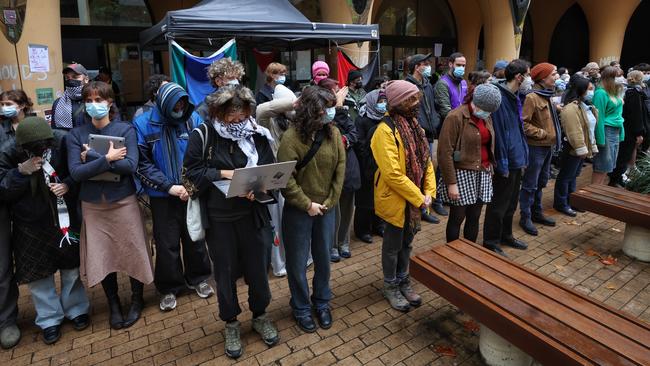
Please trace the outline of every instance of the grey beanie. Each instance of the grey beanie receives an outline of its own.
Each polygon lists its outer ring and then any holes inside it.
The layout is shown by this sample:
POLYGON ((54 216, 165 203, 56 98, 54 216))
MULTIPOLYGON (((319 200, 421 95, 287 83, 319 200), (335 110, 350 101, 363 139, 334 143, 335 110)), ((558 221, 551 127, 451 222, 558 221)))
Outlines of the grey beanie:
POLYGON ((501 93, 498 88, 498 87, 492 84, 481 84, 476 87, 474 91, 473 99, 473 103, 479 108, 484 111, 491 113, 495 112, 499 107, 501 103, 501 93))

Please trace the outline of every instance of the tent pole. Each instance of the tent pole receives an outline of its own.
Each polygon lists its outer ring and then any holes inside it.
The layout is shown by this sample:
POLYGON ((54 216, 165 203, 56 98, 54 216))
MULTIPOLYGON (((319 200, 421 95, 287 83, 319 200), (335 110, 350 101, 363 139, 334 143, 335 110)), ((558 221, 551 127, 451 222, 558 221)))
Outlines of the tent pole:
POLYGON ((381 51, 380 38, 378 38, 377 41, 377 75, 378 77, 381 76, 381 51))
POLYGON ((289 66, 289 78, 292 82, 294 81, 292 77, 293 57, 293 52, 292 47, 290 42, 289 44, 289 66))

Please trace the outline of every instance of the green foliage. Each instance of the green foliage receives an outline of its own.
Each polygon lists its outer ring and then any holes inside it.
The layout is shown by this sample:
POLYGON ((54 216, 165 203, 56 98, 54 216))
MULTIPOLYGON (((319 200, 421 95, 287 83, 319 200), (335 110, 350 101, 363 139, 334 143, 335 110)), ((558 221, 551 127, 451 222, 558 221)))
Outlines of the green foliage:
POLYGON ((650 154, 646 153, 642 153, 643 157, 637 160, 636 167, 632 169, 628 176, 630 180, 626 185, 627 189, 634 192, 646 194, 650 194, 650 154))

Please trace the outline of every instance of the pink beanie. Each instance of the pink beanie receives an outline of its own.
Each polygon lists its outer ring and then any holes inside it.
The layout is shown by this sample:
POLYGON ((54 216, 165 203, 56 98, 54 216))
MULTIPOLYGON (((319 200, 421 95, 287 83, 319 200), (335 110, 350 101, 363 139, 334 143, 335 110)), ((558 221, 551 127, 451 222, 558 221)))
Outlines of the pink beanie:
POLYGON ((312 77, 315 77, 318 71, 325 70, 328 75, 329 75, 330 71, 328 64, 322 61, 317 61, 313 63, 312 68, 312 77))
POLYGON ((410 82, 403 80, 391 80, 386 85, 385 91, 387 98, 388 105, 393 106, 397 106, 407 99, 419 93, 417 86, 410 82))

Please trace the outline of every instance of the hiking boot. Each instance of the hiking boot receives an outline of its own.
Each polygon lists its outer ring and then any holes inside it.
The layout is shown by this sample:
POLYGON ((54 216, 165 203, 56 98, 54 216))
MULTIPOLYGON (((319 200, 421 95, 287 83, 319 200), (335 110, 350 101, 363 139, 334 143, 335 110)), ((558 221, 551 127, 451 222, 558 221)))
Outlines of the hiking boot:
POLYGON ((415 307, 420 306, 422 302, 422 298, 411 287, 410 281, 407 277, 406 279, 402 280, 399 285, 399 289, 401 293, 411 306, 415 307))
POLYGON ((175 309, 177 305, 176 297, 175 295, 170 293, 171 294, 167 294, 161 298, 160 303, 160 310, 163 311, 170 311, 175 309))
POLYGON ((239 358, 242 354, 242 346, 240 336, 240 321, 234 321, 226 323, 225 328, 225 352, 227 356, 234 359, 239 358))
POLYGON ((389 302, 392 307, 397 310, 403 312, 408 312, 410 308, 410 305, 408 301, 402 294, 398 285, 396 284, 390 284, 385 282, 383 287, 382 292, 384 296, 389 302))
POLYGON ((252 326, 255 331, 262 337, 262 339, 267 346, 271 347, 275 345, 279 342, 280 338, 277 329, 267 315, 264 314, 252 320, 252 326))
POLYGON ((20 340, 21 336, 21 332, 17 325, 13 324, 8 326, 4 328, 0 331, 0 345, 3 349, 7 349, 12 348, 17 345, 20 340))
POLYGON ((213 296, 214 292, 213 288, 209 285, 207 281, 203 281, 196 286, 187 286, 191 289, 195 290, 197 294, 199 297, 204 299, 209 298, 212 294, 213 296))

